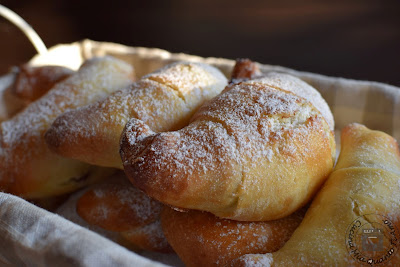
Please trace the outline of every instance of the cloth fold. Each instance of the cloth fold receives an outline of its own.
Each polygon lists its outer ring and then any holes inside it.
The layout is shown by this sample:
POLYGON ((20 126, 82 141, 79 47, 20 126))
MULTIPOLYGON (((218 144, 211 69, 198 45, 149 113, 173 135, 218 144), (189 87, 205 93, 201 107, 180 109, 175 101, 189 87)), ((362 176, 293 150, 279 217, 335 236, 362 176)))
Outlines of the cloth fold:
POLYGON ((133 253, 111 241, 95 233, 73 223, 57 215, 40 208, 18 197, 4 193, 0 193, 0 264, 2 261, 5 265, 16 266, 56 266, 136 266, 161 267, 165 265, 150 260, 133 253))

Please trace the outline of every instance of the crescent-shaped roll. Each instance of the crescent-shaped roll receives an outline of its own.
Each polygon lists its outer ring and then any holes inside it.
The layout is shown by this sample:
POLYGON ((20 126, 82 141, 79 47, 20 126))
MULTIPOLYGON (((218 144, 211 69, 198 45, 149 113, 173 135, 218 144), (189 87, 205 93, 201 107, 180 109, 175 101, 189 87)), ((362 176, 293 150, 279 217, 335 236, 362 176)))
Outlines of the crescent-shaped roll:
POLYGON ((112 177, 101 183, 96 184, 87 189, 83 195, 79 197, 76 203, 76 210, 78 215, 83 219, 95 230, 100 228, 108 232, 114 240, 132 249, 146 250, 167 253, 173 252, 165 237, 161 228, 160 219, 161 210, 163 205, 159 202, 150 198, 131 184, 122 171, 112 177))
MULTIPOLYGON (((133 118, 126 126, 121 138, 121 154, 126 174, 133 184, 155 199, 175 207, 208 211, 221 218, 249 221, 261 221, 278 219, 287 216, 306 204, 314 195, 331 171, 334 163, 335 145, 333 134, 323 115, 307 100, 294 94, 297 79, 292 77, 292 82, 282 84, 282 88, 270 85, 264 80, 244 82, 227 87, 223 93, 203 105, 193 117, 189 125, 181 130, 156 134, 142 121, 133 118)), ((288 75, 281 75, 283 80, 288 75)))
POLYGON ((77 72, 54 86, 50 91, 39 99, 33 102, 22 111, 10 119, 0 124, 0 190, 14 194, 29 199, 48 197, 72 191, 94 180, 109 174, 111 170, 102 169, 71 159, 57 155, 49 150, 44 139, 44 134, 56 117, 67 111, 93 102, 105 97, 110 93, 124 87, 132 83, 133 69, 130 65, 120 60, 109 57, 91 59, 83 64, 77 72))
POLYGON ((227 266, 235 259, 245 254, 252 253, 261 253, 274 252, 281 248, 301 222, 305 212, 305 208, 279 220, 258 222, 242 222, 225 219, 221 219, 209 213, 192 210, 185 212, 176 211, 171 208, 165 206, 161 214, 161 222, 164 233, 168 241, 178 255, 187 267, 202 266, 227 266))
POLYGON ((64 114, 56 120, 46 134, 46 141, 52 150, 61 155, 81 160, 96 165, 123 168, 119 152, 119 142, 121 134, 125 125, 130 118, 136 118, 145 122, 155 131, 159 132, 179 129, 186 125, 197 108, 205 101, 219 94, 227 84, 227 80, 219 70, 206 64, 182 62, 178 62, 166 66, 159 70, 145 76, 140 80, 127 88, 113 94, 102 101, 64 114))
POLYGON ((385 266, 400 266, 400 154, 398 145, 395 139, 383 132, 371 130, 359 124, 352 124, 342 129, 341 142, 341 152, 336 167, 321 190, 313 201, 305 216, 303 221, 283 248, 273 254, 255 255, 245 255, 235 262, 237 266, 385 266))

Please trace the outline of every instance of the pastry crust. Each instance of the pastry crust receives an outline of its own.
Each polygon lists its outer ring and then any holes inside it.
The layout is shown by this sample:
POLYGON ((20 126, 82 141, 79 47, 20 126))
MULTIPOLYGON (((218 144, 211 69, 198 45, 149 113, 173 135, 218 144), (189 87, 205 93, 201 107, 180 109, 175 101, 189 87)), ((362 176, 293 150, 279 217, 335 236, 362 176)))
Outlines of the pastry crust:
POLYGON ((400 260, 400 194, 400 154, 398 145, 392 137, 382 132, 369 130, 364 126, 357 124, 351 124, 342 130, 341 151, 337 165, 324 186, 313 201, 303 221, 283 248, 273 254, 259 255, 245 255, 236 262, 236 266, 361 266, 368 265, 379 266, 400 266, 400 260), (363 247, 362 232, 357 230, 365 226, 367 230, 380 229, 383 247, 375 251, 363 247), (392 254, 388 253, 392 246, 393 250, 392 254), (382 262, 378 261, 382 258, 382 262))
POLYGON ((123 168, 119 152, 119 143, 121 134, 125 125, 130 118, 137 118, 148 124, 154 131, 159 132, 179 129, 187 125, 190 118, 199 106, 205 101, 210 99, 220 93, 227 84, 227 80, 219 70, 206 64, 182 62, 178 62, 169 65, 157 71, 147 75, 137 82, 99 102, 64 114, 57 119, 46 134, 46 140, 50 148, 60 155, 80 160, 97 165, 119 168, 123 168))
POLYGON ((232 71, 230 83, 237 83, 249 80, 258 78, 262 76, 263 76, 257 64, 249 59, 245 59, 241 58, 243 59, 236 59, 235 65, 232 71))
POLYGON ((261 80, 240 83, 227 87, 224 92, 201 107, 192 118, 188 126, 178 131, 154 134, 148 126, 140 120, 134 119, 128 123, 121 138, 121 155, 126 173, 134 185, 143 190, 150 196, 174 207, 208 211, 220 217, 238 220, 255 221, 273 220, 285 217, 306 204, 316 192, 334 167, 335 146, 333 134, 323 116, 309 101, 292 93, 295 82, 281 83, 283 88, 273 87, 261 80))
POLYGON ((305 208, 287 217, 275 221, 255 222, 241 222, 218 218, 210 213, 192 210, 181 212, 168 207, 164 207, 161 217, 162 226, 165 236, 175 251, 185 264, 185 266, 228 266, 233 260, 242 255, 249 253, 264 253, 276 251, 283 246, 300 223, 305 213, 305 208))
POLYGON ((272 72, 267 74, 266 74, 259 78, 248 81, 249 84, 257 84, 259 83, 267 85, 274 88, 287 90, 300 97, 305 99, 311 103, 321 114, 328 124, 331 130, 334 131, 334 119, 330 109, 327 103, 316 89, 312 87, 308 84, 300 79, 288 74, 272 72))
POLYGON ((80 197, 76 203, 76 210, 79 216, 85 220, 89 225, 102 228, 112 234, 118 242, 130 248, 142 250, 146 250, 167 253, 171 253, 172 249, 169 245, 165 237, 161 228, 160 219, 161 210, 163 205, 157 201, 150 198, 131 184, 122 171, 103 182, 92 186, 80 197))
POLYGON ((27 104, 34 101, 38 99, 46 93, 56 84, 67 78, 72 75, 74 71, 68 68, 60 66, 44 66, 36 67, 25 64, 18 67, 17 73, 15 82, 11 89, 13 93, 27 104))
POLYGON ((57 83, 68 77, 74 72, 68 68, 57 66, 49 66, 35 67, 25 64, 14 68, 12 74, 10 74, 6 77, 1 79, 0 83, 3 88, 0 88, 0 122, 9 119, 23 109, 32 102, 39 98, 53 87, 57 83))
POLYGON ((293 76, 282 73, 271 72, 269 73, 263 74, 256 63, 248 59, 237 59, 231 77, 231 83, 238 83, 248 81, 255 83, 262 83, 272 87, 281 88, 288 90, 297 95, 310 101, 321 113, 329 125, 331 130, 334 131, 334 121, 333 116, 327 103, 326 102, 317 90, 305 82, 293 76))
POLYGON ((0 126, 0 190, 26 198, 31 199, 53 196, 73 191, 82 186, 108 174, 114 170, 102 169, 74 160, 65 158, 55 154, 49 150, 43 138, 44 134, 56 117, 64 112, 96 101, 117 90, 130 84, 134 75, 132 67, 123 61, 109 57, 91 59, 83 64, 81 68, 73 75, 57 84, 46 94, 9 120, 2 122, 0 126))

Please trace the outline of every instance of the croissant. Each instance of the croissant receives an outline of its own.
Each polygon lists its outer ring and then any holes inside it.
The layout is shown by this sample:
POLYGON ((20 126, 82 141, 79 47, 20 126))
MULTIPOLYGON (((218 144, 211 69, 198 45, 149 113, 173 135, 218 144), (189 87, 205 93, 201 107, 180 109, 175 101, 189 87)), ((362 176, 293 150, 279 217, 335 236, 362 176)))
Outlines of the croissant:
POLYGON ((236 266, 360 266, 364 265, 379 266, 400 266, 400 260, 400 203, 400 154, 398 145, 392 137, 380 131, 373 131, 359 124, 352 124, 342 129, 341 152, 336 166, 326 183, 313 201, 303 221, 283 248, 273 254, 243 256, 236 262, 236 266))
POLYGON ((132 249, 136 250, 140 249, 167 253, 171 253, 172 250, 164 236, 163 232, 161 228, 160 219, 162 204, 157 201, 151 199, 142 192, 134 187, 128 180, 122 171, 103 182, 91 186, 80 196, 76 202, 76 212, 82 218, 95 230, 100 228, 108 232, 114 240, 132 249))
POLYGON ((104 100, 82 108, 68 112, 57 118, 46 134, 45 138, 52 151, 64 156, 84 161, 96 165, 119 168, 123 168, 119 152, 119 142, 122 131, 129 118, 135 118, 140 119, 149 125, 157 132, 179 129, 186 125, 193 112, 205 101, 220 93, 227 84, 227 80, 219 70, 206 64, 182 62, 178 62, 169 65, 157 71, 147 75, 137 82, 126 88, 113 94, 104 100))
POLYGON ((249 253, 261 253, 274 252, 283 246, 300 223, 304 215, 305 209, 302 209, 286 217, 279 220, 258 222, 241 222, 218 218, 210 213, 192 210, 185 212, 176 211, 168 207, 164 207, 161 216, 162 227, 165 235, 168 241, 185 264, 185 266, 228 266, 233 260, 242 255, 249 253))
POLYGON ((154 133, 149 125, 139 119, 131 119, 127 124, 121 137, 121 156, 126 174, 133 184, 144 191, 150 196, 166 204, 180 208, 208 211, 221 218, 249 221, 261 221, 279 219, 287 216, 306 204, 316 192, 332 170, 335 154, 335 141, 329 125, 319 111, 307 100, 294 94, 296 85, 303 86, 300 80, 292 77, 288 83, 281 82, 281 87, 268 85, 279 79, 283 81, 289 75, 279 74, 271 74, 271 78, 249 81, 229 86, 219 95, 202 106, 192 118, 189 125, 177 131, 158 133, 154 133))
POLYGON ((125 62, 110 57, 91 59, 83 64, 79 71, 57 84, 46 94, 39 99, 33 102, 22 111, 12 118, 0 124, 0 190, 14 194, 29 199, 48 197, 65 193, 73 190, 94 180, 109 174, 111 170, 98 168, 78 161, 62 157, 51 152, 48 148, 43 137, 46 131, 57 116, 68 110, 91 103, 104 97, 111 92, 126 86, 132 82, 133 74, 133 68, 125 62))

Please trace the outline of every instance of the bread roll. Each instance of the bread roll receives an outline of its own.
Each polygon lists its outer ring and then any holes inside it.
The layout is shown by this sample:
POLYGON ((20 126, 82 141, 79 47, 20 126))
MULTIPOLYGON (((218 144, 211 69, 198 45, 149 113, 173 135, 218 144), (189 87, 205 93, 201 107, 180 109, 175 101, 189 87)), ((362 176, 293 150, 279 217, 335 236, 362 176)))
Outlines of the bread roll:
POLYGON ((398 145, 392 137, 382 132, 370 130, 360 124, 351 124, 342 130, 341 151, 337 165, 322 189, 313 201, 303 221, 283 248, 273 254, 243 256, 236 262, 236 266, 393 266, 400 266, 400 260, 400 187, 400 154, 398 145))
POLYGON ((166 240, 161 228, 160 221, 160 216, 162 204, 157 201, 151 199, 142 192, 134 187, 128 180, 122 171, 119 173, 101 183, 96 184, 87 189, 84 194, 80 196, 76 204, 76 210, 79 216, 85 220, 95 230, 99 227, 107 231, 113 235, 113 239, 126 246, 132 249, 138 250, 147 250, 168 253, 173 251, 166 240))
POLYGON ((227 80, 219 70, 209 65, 197 63, 178 62, 169 65, 157 71, 147 75, 129 87, 114 94, 100 102, 64 114, 57 119, 46 134, 46 139, 51 149, 60 155, 77 159, 96 165, 119 168, 123 168, 119 152, 119 142, 122 131, 129 118, 136 118, 145 122, 155 131, 159 132, 179 129, 186 125, 197 108, 205 101, 219 94, 227 84, 227 80))
POLYGON ((198 266, 228 266, 233 260, 242 255, 249 253, 261 253, 274 252, 283 246, 300 223, 304 215, 305 209, 299 211, 289 216, 279 220, 260 222, 241 222, 218 218, 210 213, 192 210, 185 212, 176 211, 166 206, 161 215, 162 228, 168 241, 185 264, 185 266, 191 267, 198 266))
POLYGON ((288 75, 272 74, 282 80, 279 86, 270 86, 267 77, 260 80, 244 82, 227 87, 224 92, 201 107, 192 118, 190 124, 181 130, 156 134, 142 121, 133 118, 126 126, 121 139, 121 155, 126 173, 133 184, 155 199, 175 207, 208 211, 219 217, 245 221, 258 221, 273 220, 285 217, 306 204, 313 196, 332 170, 335 154, 335 144, 333 134, 324 117, 309 101, 292 93, 298 91, 296 85, 302 86, 302 82, 292 76, 289 82, 282 82, 288 75))
POLYGON ((64 112, 93 102, 103 98, 110 93, 126 86, 132 82, 133 74, 133 68, 123 61, 109 57, 92 59, 83 64, 79 71, 56 85, 46 94, 9 120, 0 123, 0 190, 31 199, 48 197, 72 191, 99 178, 110 174, 111 170, 98 168, 72 159, 68 159, 55 154, 49 150, 43 138, 44 134, 56 117, 64 112))

